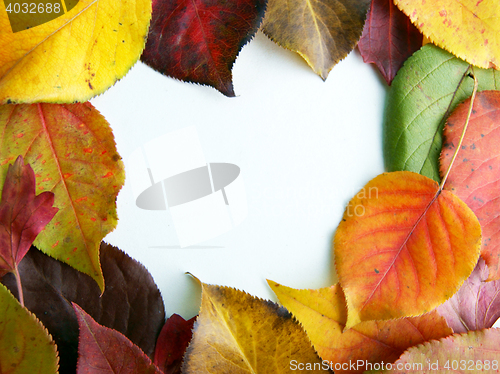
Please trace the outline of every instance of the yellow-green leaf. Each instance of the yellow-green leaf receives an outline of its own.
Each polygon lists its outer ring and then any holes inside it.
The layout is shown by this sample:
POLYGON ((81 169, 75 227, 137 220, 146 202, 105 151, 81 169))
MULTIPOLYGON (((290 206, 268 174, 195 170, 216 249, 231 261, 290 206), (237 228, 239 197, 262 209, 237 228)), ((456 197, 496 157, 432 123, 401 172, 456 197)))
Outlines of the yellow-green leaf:
POLYGON ((57 373, 58 363, 57 349, 51 337, 41 323, 37 320, 35 316, 25 309, 19 303, 3 284, 0 284, 0 373, 18 374, 37 373, 42 373, 46 374, 57 373))
POLYGON ((268 374, 286 373, 296 370, 312 373, 328 373, 315 353, 305 333, 286 310, 280 308, 274 303, 253 297, 241 291, 226 287, 202 284, 202 302, 199 317, 195 323, 192 341, 186 352, 183 368, 183 374, 221 373, 234 374, 253 373, 268 374))
POLYGON ((121 159, 117 152, 111 128, 101 114, 90 103, 65 105, 60 104, 4 105, 0 106, 0 154, 0 188, 4 182, 9 163, 16 159, 18 155, 22 155, 26 163, 29 163, 35 172, 37 193, 44 191, 52 191, 55 195, 55 205, 59 210, 52 220, 38 236, 34 244, 45 253, 89 275, 96 280, 102 291, 105 285, 99 262, 99 248, 102 238, 116 227, 117 220, 115 199, 124 182, 124 171, 121 159))
POLYGON ((430 1, 394 0, 395 4, 405 13, 409 16, 411 20, 430 41, 460 58, 472 64, 482 68, 491 68, 500 69, 500 2, 496 0, 450 0, 430 1))
POLYGON ((351 200, 337 229, 334 240, 335 261, 340 283, 345 293, 349 312, 346 327, 351 327, 362 321, 382 320, 421 315, 432 310, 452 296, 471 273, 478 260, 481 241, 481 227, 475 215, 465 203, 449 191, 440 191, 437 182, 419 174, 405 171, 381 174, 372 180, 351 200))
MULTIPOLYGON (((80 0, 76 6, 65 13, 66 7, 62 7, 60 17, 22 31, 14 32, 7 11, 0 11, 0 104, 9 102, 24 103, 42 102, 69 103, 77 101, 83 102, 103 92, 124 76, 134 63, 138 60, 145 45, 151 13, 151 0, 80 0)), ((44 16, 34 12, 32 19, 44 16)))
POLYGON ((290 288, 268 280, 270 286, 278 297, 283 306, 288 309, 304 328, 320 357, 329 363, 336 373, 363 373, 367 368, 369 363, 394 362, 408 348, 432 339, 437 339, 453 334, 452 330, 448 327, 444 318, 434 311, 419 317, 414 317, 385 321, 371 321, 363 322, 343 332, 347 318, 347 310, 344 294, 339 284, 317 290, 299 289, 290 288))
POLYGON ((333 66, 346 56, 354 48, 361 37, 368 9, 371 2, 370 0, 322 0, 318 1, 304 0, 294 0, 290 1, 278 0, 268 0, 266 14, 262 25, 264 33, 281 46, 301 55, 311 67, 322 79, 326 79, 333 66))

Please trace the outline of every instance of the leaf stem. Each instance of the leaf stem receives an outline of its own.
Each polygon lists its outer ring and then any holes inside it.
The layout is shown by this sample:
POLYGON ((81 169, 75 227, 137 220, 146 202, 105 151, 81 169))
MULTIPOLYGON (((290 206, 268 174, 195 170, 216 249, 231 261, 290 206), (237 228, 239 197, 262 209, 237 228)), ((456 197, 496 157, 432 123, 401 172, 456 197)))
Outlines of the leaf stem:
POLYGON ((15 275, 18 292, 18 296, 20 304, 24 307, 24 299, 22 287, 21 280, 18 267, 17 262, 15 262, 14 271, 14 275, 15 275))
POLYGON ((478 83, 477 79, 474 74, 473 68, 471 65, 469 74, 474 80, 474 86, 472 94, 470 100, 469 108, 465 124, 458 144, 456 148, 453 156, 439 187, 439 191, 440 193, 443 189, 455 160, 461 147, 470 119, 472 113, 473 107, 474 102, 478 87, 478 83))

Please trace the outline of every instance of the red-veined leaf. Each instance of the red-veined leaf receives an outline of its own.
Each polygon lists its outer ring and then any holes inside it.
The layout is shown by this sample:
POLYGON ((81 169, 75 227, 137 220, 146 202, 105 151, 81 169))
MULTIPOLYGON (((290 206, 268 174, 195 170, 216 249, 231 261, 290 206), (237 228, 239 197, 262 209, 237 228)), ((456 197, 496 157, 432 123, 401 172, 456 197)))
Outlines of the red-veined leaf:
POLYGON ((265 10, 265 0, 231 0, 222 2, 215 0, 204 1, 200 0, 189 1, 185 0, 153 0, 153 14, 147 44, 141 60, 163 74, 185 81, 209 85, 214 87, 227 96, 235 96, 233 89, 231 69, 236 57, 243 46, 248 42, 258 29, 265 10))
MULTIPOLYGON (((489 280, 500 279, 500 200, 499 196, 500 186, 500 130, 500 91, 485 91, 477 93, 474 103, 469 125, 455 163, 449 174, 445 187, 461 198, 472 210, 477 216, 482 228, 483 238, 481 254, 489 268, 489 280)), ((458 106, 448 119, 444 132, 444 137, 440 169, 442 176, 446 170, 454 153, 467 116, 470 104, 470 98, 458 106)))

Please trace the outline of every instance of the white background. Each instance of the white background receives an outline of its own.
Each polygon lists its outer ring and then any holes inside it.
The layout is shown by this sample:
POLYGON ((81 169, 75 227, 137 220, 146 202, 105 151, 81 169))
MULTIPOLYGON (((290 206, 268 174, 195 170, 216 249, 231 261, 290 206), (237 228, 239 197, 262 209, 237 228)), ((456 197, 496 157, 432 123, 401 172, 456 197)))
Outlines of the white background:
POLYGON ((226 162, 240 166, 248 201, 248 215, 241 225, 227 233, 192 247, 180 248, 169 211, 145 211, 135 206, 129 175, 117 201, 119 220, 117 229, 104 240, 117 246, 146 266, 153 276, 164 297, 167 317, 175 312, 188 319, 198 313, 200 289, 186 272, 190 272, 203 282, 234 287, 263 298, 277 300, 266 284, 266 278, 294 288, 318 288, 334 284, 336 280, 331 250, 331 241, 347 202, 368 181, 383 171, 382 140, 382 120, 387 87, 374 67, 364 63, 356 50, 333 69, 324 83, 298 55, 277 46, 259 32, 255 39, 243 48, 233 68, 233 81, 237 98, 227 98, 212 88, 180 82, 161 75, 140 62, 116 85, 92 102, 110 123, 127 172, 127 159, 134 150, 158 136, 189 126, 196 127, 207 162, 226 162))

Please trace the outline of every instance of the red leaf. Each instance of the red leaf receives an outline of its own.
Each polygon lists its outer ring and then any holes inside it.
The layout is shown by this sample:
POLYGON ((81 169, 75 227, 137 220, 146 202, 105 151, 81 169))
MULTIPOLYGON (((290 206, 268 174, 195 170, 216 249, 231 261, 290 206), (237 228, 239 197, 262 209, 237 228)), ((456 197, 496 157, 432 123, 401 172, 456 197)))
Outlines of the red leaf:
POLYGON ((173 314, 166 322, 158 338, 154 358, 154 362, 159 368, 163 370, 164 374, 180 374, 182 365, 183 357, 187 347, 192 337, 192 331, 193 325, 196 319, 196 316, 187 321, 177 314, 173 314))
POLYGON ((423 36, 411 22, 409 18, 394 5, 393 0, 372 0, 371 8, 368 14, 362 36, 358 44, 358 47, 365 63, 375 63, 388 84, 390 85, 397 72, 402 66, 405 60, 418 50, 422 45, 423 36))
POLYGON ((159 72, 181 80, 213 86, 227 96, 235 96, 232 83, 231 68, 240 50, 255 33, 260 25, 265 9, 265 0, 229 0, 224 2, 216 0, 153 0, 153 14, 147 44, 141 60, 159 72))
POLYGON ((463 333, 472 330, 479 330, 492 327, 500 316, 500 280, 488 282, 486 282, 489 271, 484 261, 481 257, 475 269, 457 293, 453 297, 437 308, 438 313, 442 315, 455 333, 463 333))
POLYGON ((54 199, 54 193, 46 191, 36 196, 34 172, 30 165, 24 165, 23 157, 19 156, 13 165, 9 165, 2 193, 2 199, 0 205, 0 276, 13 271, 26 254, 37 236, 57 212, 58 208, 53 207, 54 199))
MULTIPOLYGON (((500 149, 498 145, 500 141, 500 91, 482 91, 477 94, 470 119, 470 123, 454 165, 451 170, 444 188, 453 192, 465 202, 477 216, 482 228, 482 243, 481 254, 489 268, 489 280, 495 280, 500 279, 500 201, 498 192, 500 187, 500 149)), ((470 98, 458 106, 448 119, 444 132, 443 146, 441 155, 440 172, 444 175, 450 163, 464 126, 470 104, 470 98)))
POLYGON ((115 330, 104 327, 98 324, 81 308, 77 304, 72 303, 74 309, 77 316, 80 330, 79 345, 79 358, 77 368, 77 374, 81 374, 85 373, 92 374, 98 373, 103 374, 107 373, 114 374, 133 374, 137 373, 146 374, 161 374, 161 372, 141 350, 122 334, 115 330))

